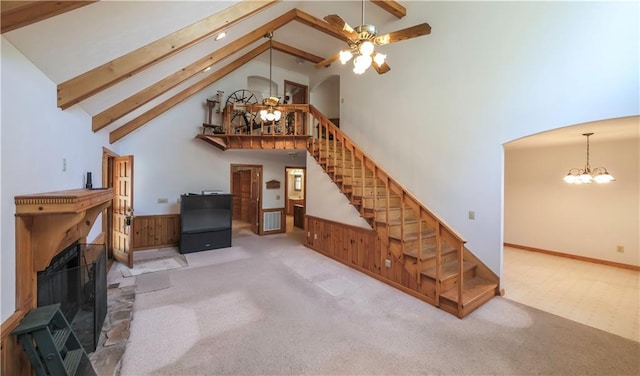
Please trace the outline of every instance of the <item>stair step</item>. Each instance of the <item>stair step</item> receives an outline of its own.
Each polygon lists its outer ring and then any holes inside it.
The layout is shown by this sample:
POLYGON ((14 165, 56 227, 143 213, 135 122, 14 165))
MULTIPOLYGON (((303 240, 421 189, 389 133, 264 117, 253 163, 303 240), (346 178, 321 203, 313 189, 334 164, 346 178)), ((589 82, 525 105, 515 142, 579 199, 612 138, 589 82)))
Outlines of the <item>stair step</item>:
POLYGON ((55 346, 58 351, 62 350, 63 349, 68 338, 71 333, 71 329, 69 327, 65 327, 65 328, 60 329, 53 332, 53 337, 55 346))
MULTIPOLYGON (((495 295, 495 290, 497 287, 497 283, 478 276, 464 281, 463 286, 462 302, 463 306, 471 303, 475 300, 487 294, 495 295)), ((441 298, 447 299, 456 304, 458 303, 458 292, 457 288, 453 288, 441 293, 441 298)))
MULTIPOLYGON (((390 233, 388 236, 394 240, 400 241, 405 243, 417 241, 419 240, 418 232, 405 232, 404 237, 401 237, 400 234, 390 233)), ((435 236, 435 230, 427 228, 423 228, 422 233, 422 237, 423 241, 431 238, 435 236)))
MULTIPOLYGON (((436 244, 430 244, 428 243, 423 245, 421 260, 426 261, 432 259, 436 257, 436 244)), ((453 247, 443 244, 441 248, 441 257, 444 258, 452 254, 456 251, 453 247)), ((418 251, 417 247, 410 248, 404 247, 403 254, 410 257, 417 259, 418 251)))
MULTIPOLYGON (((441 276, 440 280, 443 281, 457 276, 458 272, 458 259, 450 262, 446 263, 441 266, 441 276)), ((421 275, 436 280, 436 268, 434 267, 425 270, 421 272, 421 275)), ((463 272, 467 272, 471 270, 477 266, 473 262, 463 261, 463 272)))
POLYGON ((75 375, 79 365, 85 351, 81 348, 74 350, 68 351, 64 359, 63 364, 64 362, 64 367, 68 375, 75 375))

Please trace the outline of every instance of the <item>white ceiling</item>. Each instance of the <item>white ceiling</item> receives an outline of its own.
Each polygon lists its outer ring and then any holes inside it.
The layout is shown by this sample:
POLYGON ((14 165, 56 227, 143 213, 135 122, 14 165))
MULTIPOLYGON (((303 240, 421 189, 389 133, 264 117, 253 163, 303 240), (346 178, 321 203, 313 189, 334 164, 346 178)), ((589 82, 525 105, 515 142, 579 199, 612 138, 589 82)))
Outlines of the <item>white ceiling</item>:
MULTIPOLYGON (((228 7, 237 1, 165 1, 155 2, 133 1, 101 1, 2 35, 7 39, 56 84, 63 82, 228 7)), ((90 115, 94 115, 144 88, 177 71, 219 48, 252 31, 258 25, 264 24, 293 8, 298 8, 320 19, 329 14, 338 14, 352 26, 360 25, 362 14, 362 1, 296 1, 284 0, 227 30, 227 38, 217 42, 209 38, 80 103, 90 115)), ((637 116, 570 126, 520 139, 506 144, 505 148, 519 148, 584 142, 583 132, 595 132, 592 141, 640 137, 640 122, 637 116)), ((325 58, 344 48, 346 43, 298 22, 292 22, 274 32, 274 40, 325 58)), ((402 2, 407 9, 407 16, 400 20, 370 2, 365 2, 365 22, 375 24, 381 34, 429 21, 429 15, 411 13, 411 0, 402 2)), ((273 51, 273 64, 288 70, 310 75, 316 70, 312 63, 307 61, 300 63, 298 58, 278 51, 273 51)), ((213 66, 213 71, 227 64, 265 41, 261 39, 213 66)), ((255 59, 265 62, 270 61, 267 51, 255 59)), ((200 77, 196 76, 173 91, 179 90, 200 77)), ((350 74, 350 68, 344 67, 345 74, 350 74)))
POLYGON ((640 138, 640 116, 625 117, 585 123, 561 128, 533 135, 510 142, 504 145, 507 150, 526 148, 530 148, 569 144, 576 143, 585 143, 584 133, 594 133, 590 138, 590 142, 597 142, 636 138, 640 138))

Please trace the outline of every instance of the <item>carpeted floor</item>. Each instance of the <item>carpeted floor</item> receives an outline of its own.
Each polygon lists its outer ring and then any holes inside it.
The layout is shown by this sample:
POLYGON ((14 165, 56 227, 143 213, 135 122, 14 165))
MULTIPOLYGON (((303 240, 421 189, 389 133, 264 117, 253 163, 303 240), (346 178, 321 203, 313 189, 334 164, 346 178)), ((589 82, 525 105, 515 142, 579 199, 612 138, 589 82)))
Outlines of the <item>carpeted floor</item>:
POLYGON ((170 279, 170 287, 137 296, 129 341, 122 363, 121 375, 211 375, 215 374, 260 375, 414 374, 481 375, 640 375, 640 344, 635 342, 498 297, 462 320, 323 256, 300 245, 302 232, 284 237, 234 236, 233 247, 185 255, 190 266, 166 271, 170 279))

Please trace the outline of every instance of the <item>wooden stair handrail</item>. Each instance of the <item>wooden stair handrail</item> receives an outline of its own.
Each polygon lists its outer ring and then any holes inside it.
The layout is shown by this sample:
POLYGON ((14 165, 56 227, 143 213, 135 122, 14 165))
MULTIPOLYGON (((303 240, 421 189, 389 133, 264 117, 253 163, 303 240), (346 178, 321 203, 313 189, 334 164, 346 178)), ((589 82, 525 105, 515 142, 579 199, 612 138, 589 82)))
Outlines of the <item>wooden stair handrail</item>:
MULTIPOLYGON (((312 105, 309 105, 309 112, 314 118, 323 120, 318 125, 323 125, 327 128, 330 129, 332 134, 334 134, 334 142, 337 142, 338 137, 348 142, 352 147, 352 149, 358 149, 366 159, 372 162, 375 166, 375 172, 380 172, 384 178, 392 182, 395 186, 403 191, 405 195, 420 205, 424 211, 437 220, 444 229, 455 239, 463 244, 467 242, 464 238, 449 226, 446 222, 435 215, 428 209, 409 191, 392 178, 385 170, 376 163, 360 149, 356 145, 355 143, 327 118, 312 105)), ((346 147, 347 143, 343 143, 346 147)))

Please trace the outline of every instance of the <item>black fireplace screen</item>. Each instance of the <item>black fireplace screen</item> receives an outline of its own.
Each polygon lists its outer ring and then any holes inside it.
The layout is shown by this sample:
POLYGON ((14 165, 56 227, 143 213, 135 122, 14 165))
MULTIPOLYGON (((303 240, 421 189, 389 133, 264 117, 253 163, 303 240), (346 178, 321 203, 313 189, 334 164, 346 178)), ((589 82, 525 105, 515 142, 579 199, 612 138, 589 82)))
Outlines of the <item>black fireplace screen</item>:
POLYGON ((74 243, 54 257, 49 266, 43 271, 38 273, 37 287, 38 299, 38 306, 44 306, 57 303, 61 303, 61 309, 86 351, 91 352, 95 351, 107 310, 106 271, 105 245, 74 243))

